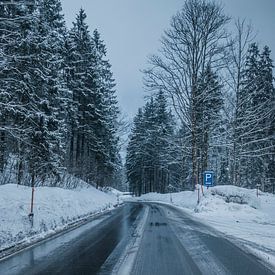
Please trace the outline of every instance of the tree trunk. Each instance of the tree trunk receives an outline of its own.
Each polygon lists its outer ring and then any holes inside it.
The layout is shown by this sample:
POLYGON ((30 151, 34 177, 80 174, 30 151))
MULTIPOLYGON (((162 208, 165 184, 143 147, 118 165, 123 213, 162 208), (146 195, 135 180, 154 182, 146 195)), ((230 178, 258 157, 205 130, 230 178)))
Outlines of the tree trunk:
POLYGON ((1 131, 0 134, 0 172, 3 172, 4 168, 5 148, 5 135, 4 131, 1 131))

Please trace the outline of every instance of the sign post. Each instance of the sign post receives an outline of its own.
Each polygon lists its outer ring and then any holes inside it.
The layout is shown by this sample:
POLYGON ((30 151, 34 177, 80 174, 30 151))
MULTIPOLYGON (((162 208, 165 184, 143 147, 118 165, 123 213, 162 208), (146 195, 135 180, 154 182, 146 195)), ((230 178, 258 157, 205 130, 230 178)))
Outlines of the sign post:
POLYGON ((204 187, 205 185, 208 189, 208 187, 212 187, 214 184, 214 172, 212 171, 205 171, 203 177, 203 181, 204 187))

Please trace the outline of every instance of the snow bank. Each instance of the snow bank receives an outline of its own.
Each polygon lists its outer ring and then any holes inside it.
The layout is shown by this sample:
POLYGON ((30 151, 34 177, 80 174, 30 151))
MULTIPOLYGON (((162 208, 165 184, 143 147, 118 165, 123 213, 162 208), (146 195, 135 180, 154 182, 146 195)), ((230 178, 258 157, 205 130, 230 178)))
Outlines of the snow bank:
POLYGON ((34 199, 34 224, 32 229, 28 217, 30 210, 31 188, 24 186, 18 186, 14 184, 0 185, 0 251, 4 249, 20 243, 26 243, 43 237, 65 228, 70 224, 78 221, 92 214, 100 212, 113 207, 116 203, 116 196, 112 194, 107 194, 89 186, 70 190, 63 189, 55 187, 39 187, 35 188, 34 199))
MULTIPOLYGON (((259 192, 259 198, 255 190, 250 190, 233 186, 217 186, 209 189, 204 189, 204 196, 201 197, 199 205, 197 202, 197 191, 192 192, 188 191, 177 193, 172 193, 171 196, 173 205, 183 208, 194 217, 222 232, 231 240, 235 240, 237 244, 241 244, 248 249, 262 258, 266 261, 275 266, 275 195, 267 193, 259 192)), ((150 201, 158 201, 170 203, 170 194, 164 194, 150 193, 142 196, 137 200, 150 201)))
MULTIPOLYGON (((251 207, 256 209, 260 208, 260 201, 258 197, 256 195, 257 190, 249 190, 247 189, 234 186, 217 186, 207 190, 210 190, 211 195, 218 196, 225 200, 225 202, 229 203, 231 202, 239 204, 247 204, 251 207)), ((262 196, 265 193, 261 193, 262 196)))

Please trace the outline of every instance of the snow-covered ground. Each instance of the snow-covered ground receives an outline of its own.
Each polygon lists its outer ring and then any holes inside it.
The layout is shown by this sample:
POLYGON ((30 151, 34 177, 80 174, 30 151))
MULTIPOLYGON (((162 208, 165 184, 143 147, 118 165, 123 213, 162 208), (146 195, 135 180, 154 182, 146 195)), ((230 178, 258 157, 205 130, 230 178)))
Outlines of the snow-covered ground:
POLYGON ((28 216, 30 210, 31 188, 24 186, 18 186, 14 184, 0 185, 0 251, 14 245, 29 243, 47 236, 64 229, 71 225, 80 221, 87 217, 105 210, 113 208, 117 201, 116 195, 111 192, 107 193, 98 190, 91 186, 82 184, 81 188, 77 188, 71 190, 54 187, 36 187, 34 195, 34 224, 32 228, 28 216))
POLYGON ((275 195, 260 192, 259 197, 256 194, 256 190, 250 190, 233 186, 218 186, 204 190, 204 196, 200 198, 200 203, 197 205, 197 191, 192 192, 188 191, 178 193, 166 194, 148 193, 137 199, 147 201, 159 201, 171 204, 172 198, 172 204, 183 209, 196 218, 222 232, 231 240, 240 245, 260 257, 265 261, 275 266, 275 195))

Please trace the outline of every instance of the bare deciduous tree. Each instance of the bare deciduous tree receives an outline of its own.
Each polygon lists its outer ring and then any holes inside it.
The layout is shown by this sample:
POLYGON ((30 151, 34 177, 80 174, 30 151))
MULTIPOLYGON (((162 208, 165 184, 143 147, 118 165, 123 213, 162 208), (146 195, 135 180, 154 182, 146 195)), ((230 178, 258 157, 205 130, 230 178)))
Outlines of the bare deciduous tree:
POLYGON ((166 31, 162 39, 162 47, 158 55, 153 55, 150 59, 151 68, 145 71, 145 84, 148 89, 153 90, 163 89, 170 98, 176 112, 185 128, 188 129, 190 136, 190 146, 189 150, 192 156, 192 181, 195 185, 198 181, 197 129, 196 113, 201 95, 198 91, 198 84, 200 77, 208 66, 217 69, 224 65, 222 56, 226 45, 227 34, 225 30, 225 26, 230 19, 224 14, 222 6, 212 1, 200 0, 187 0, 184 5, 181 11, 176 14, 172 19, 170 29, 166 31))

